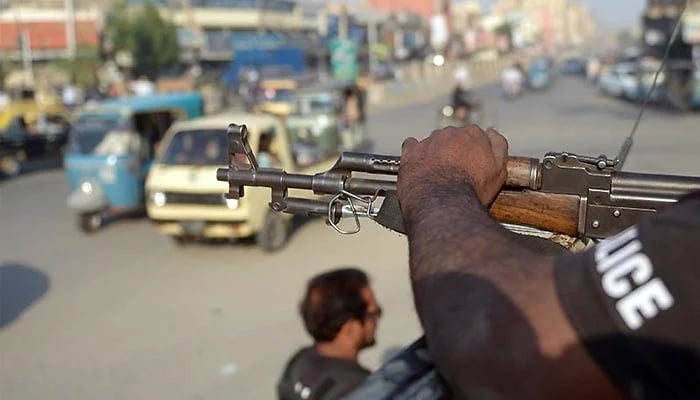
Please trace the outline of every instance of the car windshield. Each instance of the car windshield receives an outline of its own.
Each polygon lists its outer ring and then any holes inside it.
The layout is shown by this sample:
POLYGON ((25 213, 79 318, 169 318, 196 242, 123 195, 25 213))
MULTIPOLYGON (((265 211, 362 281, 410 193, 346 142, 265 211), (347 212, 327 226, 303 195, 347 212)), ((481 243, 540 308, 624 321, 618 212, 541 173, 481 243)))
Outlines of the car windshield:
POLYGON ((260 101, 267 101, 282 102, 291 101, 293 98, 293 91, 286 89, 279 89, 269 88, 262 91, 260 95, 260 101))
POLYGON ((221 129, 214 130, 191 130, 178 132, 171 140, 166 151, 161 160, 161 164, 166 165, 223 166, 227 165, 227 151, 228 145, 226 131, 221 129))
POLYGON ((115 137, 112 133, 119 130, 124 130, 125 127, 118 115, 100 115, 98 116, 84 116, 79 118, 72 131, 70 142, 71 151, 84 154, 102 154, 109 153, 104 144, 111 138, 115 137))
POLYGON ((22 138, 26 136, 28 132, 26 125, 22 117, 13 118, 3 133, 3 136, 10 138, 22 138))
POLYGON ((4 137, 20 139, 30 135, 50 135, 65 134, 69 127, 68 122, 60 116, 41 114, 35 117, 30 117, 18 116, 12 119, 3 133, 4 137))
POLYGON ((319 114, 334 114, 337 110, 337 103, 335 98, 332 93, 314 93, 312 94, 305 94, 297 95, 294 101, 296 105, 295 113, 300 115, 319 114))

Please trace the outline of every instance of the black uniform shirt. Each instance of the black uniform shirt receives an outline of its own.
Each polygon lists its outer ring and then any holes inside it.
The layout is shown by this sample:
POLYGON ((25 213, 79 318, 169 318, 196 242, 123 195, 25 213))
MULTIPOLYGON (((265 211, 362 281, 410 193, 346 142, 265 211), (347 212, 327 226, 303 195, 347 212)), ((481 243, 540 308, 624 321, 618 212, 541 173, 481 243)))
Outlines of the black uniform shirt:
POLYGON ((283 400, 329 400, 338 399, 347 394, 359 385, 371 373, 356 362, 328 357, 319 354, 313 346, 302 349, 295 354, 287 364, 278 385, 278 399, 283 400))
POLYGON ((665 212, 654 216, 580 254, 563 257, 557 261, 556 271, 557 289, 565 310, 585 347, 607 374, 631 399, 700 399, 700 194, 693 194, 665 212))

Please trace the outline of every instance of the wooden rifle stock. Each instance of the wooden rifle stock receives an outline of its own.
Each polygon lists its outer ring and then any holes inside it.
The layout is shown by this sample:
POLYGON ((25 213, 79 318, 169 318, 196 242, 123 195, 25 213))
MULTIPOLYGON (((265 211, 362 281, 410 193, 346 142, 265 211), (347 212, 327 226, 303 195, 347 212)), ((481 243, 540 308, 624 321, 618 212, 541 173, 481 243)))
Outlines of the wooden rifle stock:
POLYGON ((579 221, 579 196, 571 195, 544 193, 536 191, 540 186, 540 163, 538 159, 521 157, 509 157, 507 164, 507 171, 506 188, 500 192, 490 208, 490 214, 500 222, 530 226, 544 230, 566 234, 572 236, 578 236, 579 221))
POLYGON ((515 157, 509 157, 507 161, 507 176, 505 184, 506 187, 517 188, 539 189, 540 162, 537 158, 515 157))
POLYGON ((545 230, 574 236, 578 236, 579 202, 579 196, 545 193, 528 190, 516 191, 502 190, 490 208, 490 214, 500 222, 515 224, 526 225, 545 230))

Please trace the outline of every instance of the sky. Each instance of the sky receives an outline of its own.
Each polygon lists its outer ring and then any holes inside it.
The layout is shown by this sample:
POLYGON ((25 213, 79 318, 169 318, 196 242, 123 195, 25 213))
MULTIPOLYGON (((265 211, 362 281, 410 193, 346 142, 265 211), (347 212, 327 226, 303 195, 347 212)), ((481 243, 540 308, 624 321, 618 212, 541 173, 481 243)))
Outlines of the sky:
MULTIPOLYGON (((590 7, 596 17, 598 22, 602 28, 615 31, 631 28, 639 25, 641 13, 645 6, 647 0, 568 0, 571 1, 577 1, 590 7)), ((479 0, 487 11, 496 0, 479 0)))

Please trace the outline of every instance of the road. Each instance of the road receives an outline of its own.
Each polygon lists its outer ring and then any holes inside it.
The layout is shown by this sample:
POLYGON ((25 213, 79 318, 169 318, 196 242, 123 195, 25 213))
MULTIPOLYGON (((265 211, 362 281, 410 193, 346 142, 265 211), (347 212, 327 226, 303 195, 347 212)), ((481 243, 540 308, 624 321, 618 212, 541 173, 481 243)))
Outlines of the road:
MULTIPOLYGON (((350 237, 337 235, 320 221, 313 221, 301 227, 283 252, 267 255, 252 245, 195 245, 178 248, 142 218, 114 223, 91 237, 77 232, 74 216, 65 208, 67 190, 62 171, 56 169, 37 171, 0 184, 0 399, 130 399, 153 398, 184 399, 267 399, 273 397, 275 382, 285 360, 297 347, 308 342, 296 311, 305 282, 312 274, 332 267, 355 265, 368 270, 385 312, 378 332, 378 346, 362 355, 362 363, 375 368, 385 354, 419 336, 419 328, 413 311, 407 269, 407 248, 405 239, 367 222, 361 234, 350 237)), ((510 139, 511 155, 542 156, 545 152, 564 150, 595 155, 614 155, 632 126, 638 107, 600 96, 584 82, 562 78, 548 92, 530 93, 514 102, 502 102, 495 86, 478 89, 499 129, 510 139)), ((653 109, 646 113, 626 168, 650 172, 700 174, 696 153, 700 148, 700 114, 680 116, 653 109)), ((404 136, 424 136, 433 128, 434 114, 444 101, 437 100, 373 114, 369 126, 380 152, 397 154, 404 136)))

